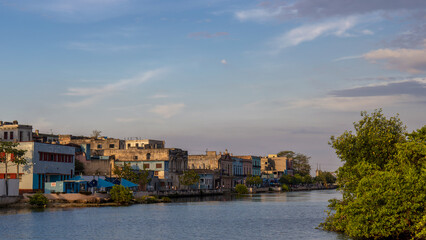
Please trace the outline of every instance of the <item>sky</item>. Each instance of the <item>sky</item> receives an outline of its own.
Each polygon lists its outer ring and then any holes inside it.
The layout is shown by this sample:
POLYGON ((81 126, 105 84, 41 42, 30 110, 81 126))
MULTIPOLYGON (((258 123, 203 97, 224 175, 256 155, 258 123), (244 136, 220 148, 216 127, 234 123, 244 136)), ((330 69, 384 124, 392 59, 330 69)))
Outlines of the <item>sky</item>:
POLYGON ((208 0, 0 0, 0 120, 7 121, 15 120, 46 133, 88 135, 95 129, 102 131, 102 135, 117 138, 135 137, 166 140, 166 146, 186 149, 191 154, 199 154, 208 150, 227 151, 237 154, 265 155, 290 150, 310 156, 313 169, 320 163, 322 170, 334 171, 342 164, 328 143, 332 135, 337 136, 353 128, 353 122, 360 120, 360 112, 382 108, 387 117, 398 115, 410 131, 426 125, 426 0, 296 0, 292 1, 208 0))

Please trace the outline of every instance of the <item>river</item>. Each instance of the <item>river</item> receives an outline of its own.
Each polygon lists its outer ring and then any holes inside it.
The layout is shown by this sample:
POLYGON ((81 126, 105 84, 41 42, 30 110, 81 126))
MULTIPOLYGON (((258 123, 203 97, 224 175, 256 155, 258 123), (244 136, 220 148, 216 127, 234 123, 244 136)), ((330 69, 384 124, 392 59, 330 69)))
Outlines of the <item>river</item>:
POLYGON ((53 208, 41 210, 17 209, 0 209, 0 239, 111 239, 242 239, 347 239, 341 235, 316 229, 319 223, 323 221, 326 215, 324 211, 327 210, 328 199, 341 197, 339 193, 334 190, 259 194, 249 197, 236 198, 232 197, 221 197, 197 199, 177 199, 174 203, 136 205, 121 207, 68 208, 64 209, 53 208))

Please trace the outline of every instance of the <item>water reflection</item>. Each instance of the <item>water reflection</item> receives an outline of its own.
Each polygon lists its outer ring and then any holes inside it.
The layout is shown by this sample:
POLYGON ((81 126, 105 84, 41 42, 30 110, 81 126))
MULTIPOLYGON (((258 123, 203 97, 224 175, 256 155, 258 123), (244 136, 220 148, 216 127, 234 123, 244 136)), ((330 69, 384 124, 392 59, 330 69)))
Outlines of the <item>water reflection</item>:
POLYGON ((327 200, 331 198, 340 197, 339 192, 323 191, 280 193, 256 194, 250 197, 238 197, 229 195, 174 199, 172 203, 162 204, 135 205, 127 207, 114 207, 63 209, 49 209, 40 211, 25 209, 0 209, 0 227, 1 239, 213 239, 336 239, 348 239, 341 235, 316 229, 319 223, 324 220, 327 200))

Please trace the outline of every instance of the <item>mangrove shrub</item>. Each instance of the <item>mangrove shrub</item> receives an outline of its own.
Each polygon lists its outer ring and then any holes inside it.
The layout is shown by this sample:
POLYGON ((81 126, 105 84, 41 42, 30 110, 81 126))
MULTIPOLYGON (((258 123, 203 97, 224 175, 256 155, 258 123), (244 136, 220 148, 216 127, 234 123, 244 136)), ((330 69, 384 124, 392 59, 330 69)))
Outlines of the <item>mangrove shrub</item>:
POLYGON ((320 225, 326 230, 342 232, 353 238, 367 238, 372 239, 397 238, 401 239, 424 238, 425 234, 426 194, 426 126, 410 134, 406 133, 405 128, 398 117, 385 118, 380 109, 371 114, 361 113, 362 118, 358 123, 354 123, 355 132, 347 131, 337 138, 331 137, 331 144, 344 164, 338 171, 337 180, 339 187, 343 194, 343 200, 332 200, 326 221, 320 225))

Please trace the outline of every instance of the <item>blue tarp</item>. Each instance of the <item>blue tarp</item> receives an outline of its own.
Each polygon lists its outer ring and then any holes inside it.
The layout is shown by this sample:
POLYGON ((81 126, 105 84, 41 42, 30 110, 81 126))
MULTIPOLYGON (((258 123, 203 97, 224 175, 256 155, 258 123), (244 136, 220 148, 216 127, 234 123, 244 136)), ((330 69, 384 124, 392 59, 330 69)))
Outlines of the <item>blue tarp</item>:
POLYGON ((107 188, 112 187, 115 185, 112 183, 107 181, 100 178, 98 180, 97 187, 100 188, 107 188))
POLYGON ((121 185, 127 188, 137 187, 140 186, 127 180, 123 178, 121 178, 121 185))

